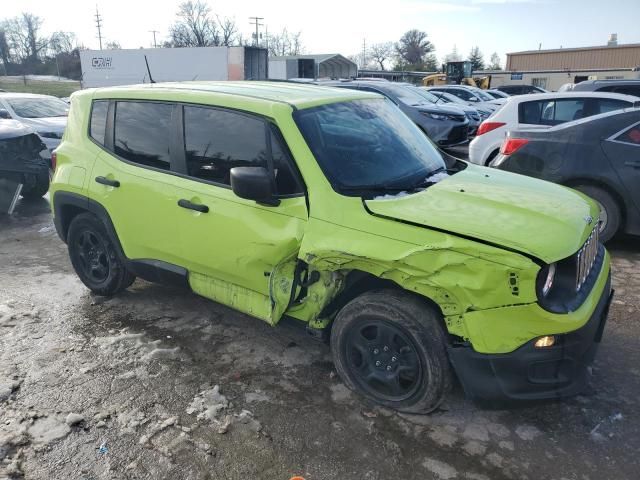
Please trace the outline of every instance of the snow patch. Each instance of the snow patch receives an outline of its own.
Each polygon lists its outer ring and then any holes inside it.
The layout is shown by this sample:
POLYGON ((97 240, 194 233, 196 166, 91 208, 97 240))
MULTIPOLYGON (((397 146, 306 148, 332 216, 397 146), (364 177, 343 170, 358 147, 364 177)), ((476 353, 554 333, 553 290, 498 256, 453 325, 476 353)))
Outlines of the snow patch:
POLYGON ((439 479, 443 480, 447 480, 452 479, 457 477, 457 470, 452 466, 444 462, 430 458, 426 458, 422 465, 435 475, 439 479))
POLYGON ((516 428, 515 432, 518 437, 523 440, 528 441, 534 440, 537 437, 543 433, 540 430, 534 426, 526 425, 521 425, 516 428))
POLYGON ((398 193, 393 195, 391 194, 387 194, 379 196, 374 197, 373 200, 393 200, 405 197, 411 194, 405 191, 402 191, 398 193))
POLYGON ((425 181, 426 183, 430 183, 434 184, 439 182, 449 177, 450 176, 448 173, 444 172, 439 172, 426 178, 425 181))
POLYGON ((197 419, 202 420, 217 421, 218 414, 228 407, 229 403, 226 397, 220 393, 220 389, 218 385, 215 385, 212 389, 206 390, 201 392, 196 396, 185 412, 190 415, 197 413, 197 419))
POLYGON ((66 437, 71 431, 70 427, 65 422, 60 420, 55 417, 46 417, 42 418, 38 418, 28 429, 27 432, 32 438, 33 445, 48 445, 54 441, 66 437))

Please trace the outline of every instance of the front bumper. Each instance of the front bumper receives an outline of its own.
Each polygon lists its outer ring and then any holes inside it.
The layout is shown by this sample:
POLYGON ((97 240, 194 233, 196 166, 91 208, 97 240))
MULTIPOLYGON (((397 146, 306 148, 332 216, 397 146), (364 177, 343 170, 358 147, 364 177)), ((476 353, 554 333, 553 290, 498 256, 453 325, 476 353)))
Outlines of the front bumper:
POLYGON ((485 401, 500 400, 537 400, 559 398, 579 394, 587 384, 587 368, 594 358, 603 332, 613 294, 610 273, 595 309, 586 324, 579 329, 557 336, 560 340, 554 347, 539 349, 534 347, 533 339, 511 353, 489 354, 478 353, 469 346, 449 346, 449 357, 468 397, 485 401))

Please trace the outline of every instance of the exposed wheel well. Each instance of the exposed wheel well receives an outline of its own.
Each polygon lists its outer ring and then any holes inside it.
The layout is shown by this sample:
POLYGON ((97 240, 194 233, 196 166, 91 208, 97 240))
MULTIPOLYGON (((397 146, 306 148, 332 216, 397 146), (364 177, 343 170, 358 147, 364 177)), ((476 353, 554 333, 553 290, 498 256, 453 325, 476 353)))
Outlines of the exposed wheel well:
POLYGON ((344 289, 325 307, 321 313, 320 317, 334 317, 345 305, 358 296, 366 292, 374 290, 387 289, 402 291, 409 295, 419 298, 423 302, 435 310, 439 315, 444 332, 448 334, 448 330, 444 319, 444 315, 438 304, 429 298, 405 289, 394 281, 380 278, 370 273, 358 270, 352 270, 347 276, 344 289))
POLYGON ((616 203, 620 210, 621 220, 620 228, 623 229, 626 223, 626 206, 622 197, 612 188, 606 184, 593 179, 583 178, 577 178, 564 181, 562 185, 572 188, 582 185, 587 185, 602 189, 604 191, 610 195, 616 203))
POLYGON ((57 213, 60 217, 59 222, 60 222, 61 230, 60 234, 62 235, 64 241, 66 242, 69 227, 73 219, 78 215, 84 213, 88 213, 88 210, 78 206, 70 204, 63 204, 57 213))

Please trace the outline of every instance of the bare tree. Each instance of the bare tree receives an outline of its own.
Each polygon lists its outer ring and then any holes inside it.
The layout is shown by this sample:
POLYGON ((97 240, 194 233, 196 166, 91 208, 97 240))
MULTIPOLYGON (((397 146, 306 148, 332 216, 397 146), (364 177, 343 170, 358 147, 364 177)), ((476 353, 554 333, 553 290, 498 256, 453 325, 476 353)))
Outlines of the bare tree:
POLYGON ((393 56, 394 50, 392 42, 385 42, 383 43, 378 43, 371 45, 369 50, 369 54, 372 60, 376 63, 380 70, 385 70, 385 62, 393 56))
POLYGON ((457 49, 457 46, 454 44, 452 51, 446 55, 445 54, 444 60, 445 64, 447 62, 459 61, 463 60, 457 49))
POLYGON ((49 40, 49 50, 55 55, 63 53, 71 53, 76 47, 77 43, 75 33, 59 31, 52 34, 49 40))
POLYGON ((238 30, 235 20, 228 17, 220 18, 217 14, 216 16, 218 25, 221 33, 220 37, 220 41, 221 45, 226 46, 230 46, 235 43, 236 37, 238 30))
POLYGON ((30 13, 23 13, 19 16, 5 21, 4 27, 9 47, 20 61, 38 62, 40 55, 44 53, 48 43, 47 39, 40 36, 40 30, 43 20, 39 17, 30 13))
POLYGON ((286 27, 278 34, 270 34, 268 40, 268 48, 270 56, 277 56, 298 55, 303 52, 303 48, 301 38, 301 32, 293 33, 289 33, 286 27))
POLYGON ((0 58, 3 63, 5 74, 7 73, 7 67, 11 60, 11 54, 5 31, 1 26, 0 28, 0 58))
POLYGON ((491 55, 490 60, 490 64, 488 68, 491 70, 501 70, 500 58, 496 51, 491 55))
POLYGON ((200 0, 193 1, 189 0, 180 4, 176 15, 177 19, 170 29, 171 44, 175 47, 193 47, 216 46, 221 44, 220 33, 216 21, 211 15, 211 9, 206 3, 200 0))

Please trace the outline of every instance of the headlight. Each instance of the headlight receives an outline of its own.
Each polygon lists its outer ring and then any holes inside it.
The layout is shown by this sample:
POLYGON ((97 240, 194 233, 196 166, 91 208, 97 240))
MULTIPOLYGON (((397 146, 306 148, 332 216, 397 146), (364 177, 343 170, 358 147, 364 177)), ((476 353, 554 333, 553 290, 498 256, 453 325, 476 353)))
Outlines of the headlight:
POLYGON ((554 283, 556 271, 556 265, 557 264, 553 263, 546 266, 542 269, 538 275, 538 281, 537 279, 539 295, 543 298, 547 296, 552 288, 554 283))
POLYGON ((38 134, 42 137, 46 138, 61 139, 62 137, 62 133, 58 132, 46 131, 42 131, 44 132, 38 132, 38 134))
POLYGON ((428 112, 422 111, 421 113, 424 115, 437 120, 446 120, 463 121, 465 120, 465 116, 461 115, 453 115, 438 113, 428 112))

